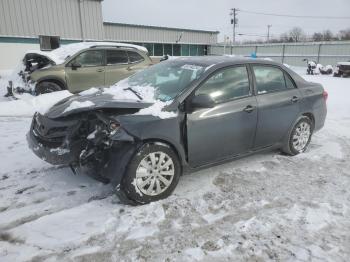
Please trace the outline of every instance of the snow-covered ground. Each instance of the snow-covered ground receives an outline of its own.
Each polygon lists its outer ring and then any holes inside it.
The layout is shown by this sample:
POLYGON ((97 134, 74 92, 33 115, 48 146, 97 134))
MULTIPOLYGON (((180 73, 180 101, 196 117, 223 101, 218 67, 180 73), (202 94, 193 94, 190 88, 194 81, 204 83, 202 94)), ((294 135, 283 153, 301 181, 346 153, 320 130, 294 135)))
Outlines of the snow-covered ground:
POLYGON ((112 188, 83 175, 73 175, 70 169, 54 167, 37 158, 27 147, 25 137, 30 124, 30 117, 20 117, 13 107, 13 116, 9 115, 11 102, 0 102, 0 110, 9 110, 0 120, 0 164, 0 261, 195 261, 349 261, 350 251, 350 79, 336 78, 328 76, 304 76, 308 80, 322 83, 329 93, 328 106, 328 116, 325 128, 315 134, 308 152, 295 157, 284 156, 277 152, 259 154, 191 174, 182 177, 173 195, 167 199, 147 205, 135 207, 121 205, 113 194, 112 188))

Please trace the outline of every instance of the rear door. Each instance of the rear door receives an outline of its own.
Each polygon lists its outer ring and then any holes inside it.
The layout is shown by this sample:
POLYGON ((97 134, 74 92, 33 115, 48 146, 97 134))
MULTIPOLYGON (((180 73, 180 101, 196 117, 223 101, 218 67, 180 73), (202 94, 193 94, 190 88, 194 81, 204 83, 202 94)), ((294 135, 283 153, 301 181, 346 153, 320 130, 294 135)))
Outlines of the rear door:
POLYGON ((252 95, 248 73, 246 66, 237 66, 220 70, 214 74, 209 78, 196 90, 194 95, 207 94, 216 102, 213 108, 198 109, 193 112, 187 114, 187 137, 189 161, 191 166, 195 167, 214 162, 249 151, 252 148, 255 134, 257 119, 257 104, 255 96, 252 95))
POLYGON ((124 50, 115 50, 111 49, 106 51, 106 67, 105 82, 107 86, 113 85, 114 84, 122 79, 126 78, 127 77, 133 73, 129 67, 129 62, 127 54, 128 53, 124 50))
POLYGON ((258 106, 258 118, 257 131, 254 146, 256 148, 260 148, 273 145, 274 144, 281 141, 283 137, 287 134, 298 115, 300 110, 299 105, 299 100, 301 99, 301 95, 295 85, 290 76, 279 67, 278 66, 260 65, 252 65, 252 70, 254 73, 256 94, 258 106))
POLYGON ((68 86, 69 90, 74 93, 87 89, 91 87, 99 87, 105 85, 105 77, 104 54, 104 50, 98 49, 100 50, 88 50, 81 53, 68 64, 65 69, 66 75, 66 79, 68 86), (81 66, 79 67, 71 67, 75 63, 81 66))

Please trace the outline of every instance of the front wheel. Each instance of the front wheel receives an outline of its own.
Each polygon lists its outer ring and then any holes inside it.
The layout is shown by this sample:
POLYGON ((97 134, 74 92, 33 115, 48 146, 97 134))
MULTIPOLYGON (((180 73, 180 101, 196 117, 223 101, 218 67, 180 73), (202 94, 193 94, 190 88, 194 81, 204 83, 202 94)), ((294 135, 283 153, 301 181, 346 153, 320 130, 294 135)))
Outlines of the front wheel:
POLYGON ((38 83, 35 90, 37 95, 43 94, 50 93, 63 90, 62 89, 61 86, 53 82, 45 81, 38 83))
MULTIPOLYGON (((134 157, 133 157, 128 166, 120 187, 118 190, 121 191, 118 195, 122 195, 136 204, 144 204, 166 198, 172 193, 178 183, 181 172, 181 166, 177 155, 169 146, 158 143, 145 144, 134 157)), ((122 202, 131 203, 122 198, 120 198, 122 202)))
POLYGON ((306 117, 301 117, 297 123, 294 126, 290 134, 288 141, 283 149, 284 152, 290 155, 296 155, 301 153, 305 151, 307 148, 311 140, 313 129, 313 124, 309 117, 304 116, 306 117))

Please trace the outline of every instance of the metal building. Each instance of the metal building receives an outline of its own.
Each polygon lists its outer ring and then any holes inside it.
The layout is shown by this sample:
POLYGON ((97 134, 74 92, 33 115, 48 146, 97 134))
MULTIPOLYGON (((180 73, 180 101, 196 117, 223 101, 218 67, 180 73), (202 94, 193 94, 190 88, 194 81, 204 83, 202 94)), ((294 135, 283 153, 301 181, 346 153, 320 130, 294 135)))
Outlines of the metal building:
POLYGON ((7 69, 15 66, 22 57, 25 51, 33 49, 49 50, 55 48, 61 44, 83 41, 112 41, 134 43, 144 45, 149 51, 152 56, 162 56, 166 54, 179 56, 194 55, 203 55, 207 54, 208 46, 217 43, 217 36, 219 32, 215 31, 210 31, 162 27, 103 22, 102 11, 102 0, 0 0, 0 69, 7 69))

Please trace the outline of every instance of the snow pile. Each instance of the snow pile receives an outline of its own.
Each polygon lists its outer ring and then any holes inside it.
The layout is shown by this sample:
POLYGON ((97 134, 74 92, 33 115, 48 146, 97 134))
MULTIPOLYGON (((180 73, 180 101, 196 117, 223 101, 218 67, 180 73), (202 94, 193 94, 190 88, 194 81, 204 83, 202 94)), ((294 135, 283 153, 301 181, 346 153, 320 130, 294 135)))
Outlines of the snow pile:
POLYGON ((95 105, 93 102, 89 101, 80 102, 78 101, 74 101, 62 112, 64 113, 75 110, 80 108, 84 108, 91 107, 95 105))
POLYGON ((0 116, 32 116, 35 112, 39 112, 40 114, 44 114, 55 104, 61 100, 72 95, 73 94, 65 90, 64 91, 60 91, 52 93, 45 94, 38 96, 34 97, 28 94, 26 95, 22 95, 22 100, 16 100, 4 102, 0 102, 0 116))
POLYGON ((327 65, 323 68, 327 71, 328 70, 333 70, 333 66, 331 65, 327 65))
POLYGON ((156 100, 152 106, 142 109, 134 115, 151 115, 163 119, 175 117, 177 116, 177 113, 173 112, 163 111, 164 107, 168 106, 173 101, 162 102, 164 101, 156 100))

